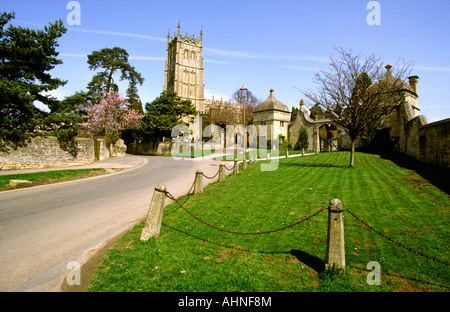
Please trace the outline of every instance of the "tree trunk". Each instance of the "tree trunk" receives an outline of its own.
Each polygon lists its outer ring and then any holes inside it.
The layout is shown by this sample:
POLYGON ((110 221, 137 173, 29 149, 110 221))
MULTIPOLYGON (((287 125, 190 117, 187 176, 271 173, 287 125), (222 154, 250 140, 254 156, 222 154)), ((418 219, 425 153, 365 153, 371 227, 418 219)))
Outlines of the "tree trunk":
POLYGON ((350 162, 350 166, 348 167, 353 168, 354 166, 354 162, 355 150, 356 140, 352 140, 351 143, 351 149, 350 162))

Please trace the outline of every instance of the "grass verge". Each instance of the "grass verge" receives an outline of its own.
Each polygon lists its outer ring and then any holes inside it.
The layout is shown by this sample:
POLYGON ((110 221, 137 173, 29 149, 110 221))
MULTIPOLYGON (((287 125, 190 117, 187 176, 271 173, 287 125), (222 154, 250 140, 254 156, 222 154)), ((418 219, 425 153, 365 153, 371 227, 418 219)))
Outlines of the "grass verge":
POLYGON ((16 189, 20 187, 11 187, 9 185, 10 180, 16 179, 19 180, 27 180, 33 182, 20 188, 30 187, 35 186, 54 183, 74 180, 86 178, 101 175, 108 173, 105 169, 99 168, 94 169, 87 169, 65 170, 48 171, 44 172, 28 173, 18 174, 4 175, 0 175, 0 191, 4 191, 9 190, 16 189))
MULTIPOLYGON (((213 154, 218 154, 213 158, 219 160, 228 160, 228 161, 236 159, 241 161, 243 158, 243 152, 237 152, 232 148, 227 149, 211 149, 197 150, 189 152, 185 152, 176 154, 169 155, 172 157, 188 157, 193 158, 209 156, 214 156, 213 154)), ((250 153, 255 153, 257 153, 257 157, 260 159, 265 159, 267 155, 268 151, 271 157, 282 156, 286 156, 286 150, 279 150, 275 151, 263 149, 252 149, 252 152, 250 152, 249 148, 246 152, 246 159, 249 160, 250 158, 250 153)), ((302 151, 296 150, 290 150, 288 155, 297 155, 302 154, 302 151)), ((305 153, 313 153, 313 151, 305 151, 305 153)))
MULTIPOLYGON (((174 203, 165 207, 160 237, 143 242, 139 239, 143 221, 119 239, 116 245, 105 256, 90 281, 89 291, 111 291, 115 292, 136 291, 169 292, 182 291, 244 292, 359 291, 450 291, 450 267, 446 265, 418 255, 394 244, 363 225, 349 214, 345 213, 346 272, 342 275, 324 271, 327 229, 327 212, 322 212, 311 219, 288 229, 265 235, 239 235, 219 231, 198 221, 174 203), (381 267, 381 285, 369 285, 367 263, 377 261, 381 267)), ((449 243, 450 197, 413 171, 399 166, 376 155, 356 153, 355 168, 348 168, 349 152, 335 152, 281 160, 276 171, 260 171, 258 163, 239 175, 227 177, 226 183, 214 183, 205 188, 204 193, 180 200, 188 210, 200 218, 220 228, 242 232, 261 232, 285 227, 327 206, 331 199, 339 198, 348 209, 379 231, 410 248, 444 261, 450 261, 449 243)))

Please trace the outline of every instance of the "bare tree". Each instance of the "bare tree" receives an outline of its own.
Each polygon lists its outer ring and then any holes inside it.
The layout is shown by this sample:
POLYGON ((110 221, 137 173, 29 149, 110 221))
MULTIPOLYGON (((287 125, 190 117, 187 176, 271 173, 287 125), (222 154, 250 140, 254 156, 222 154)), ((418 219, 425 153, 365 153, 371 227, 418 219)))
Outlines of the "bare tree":
MULTIPOLYGON (((241 95, 241 90, 239 89, 232 94, 232 100, 236 101, 237 103, 242 104, 245 110, 245 125, 252 123, 253 119, 253 111, 256 106, 261 102, 256 96, 254 96, 250 90, 248 90, 247 95, 248 99, 246 98, 242 98, 241 95)), ((242 118, 241 121, 242 123, 242 118)))
MULTIPOLYGON (((219 101, 221 102, 216 102, 212 103, 211 108, 210 106, 209 112, 206 118, 207 123, 211 125, 218 125, 222 129, 226 129, 227 125, 236 125, 238 122, 238 111, 237 107, 229 102, 225 102, 219 101)), ((224 141, 226 140, 226 136, 224 136, 224 141)), ((226 147, 226 143, 225 141, 223 143, 226 147)))
POLYGON ((209 124, 215 124, 219 126, 224 129, 228 125, 232 125, 237 124, 238 120, 237 115, 237 109, 235 105, 231 105, 231 103, 223 102, 214 103, 210 108, 209 112, 208 119, 209 124))
POLYGON ((404 63, 395 67, 395 75, 391 70, 392 66, 383 64, 379 57, 371 56, 364 58, 360 55, 353 56, 349 50, 348 52, 339 47, 337 51, 339 56, 337 58, 331 57, 329 71, 321 71, 315 74, 313 81, 318 87, 317 91, 307 90, 304 95, 313 105, 318 104, 324 108, 334 123, 346 131, 351 141, 350 167, 354 167, 355 142, 362 133, 374 127, 381 117, 386 116, 399 106, 405 100, 404 93, 406 84, 403 80, 408 76, 412 63, 404 63))

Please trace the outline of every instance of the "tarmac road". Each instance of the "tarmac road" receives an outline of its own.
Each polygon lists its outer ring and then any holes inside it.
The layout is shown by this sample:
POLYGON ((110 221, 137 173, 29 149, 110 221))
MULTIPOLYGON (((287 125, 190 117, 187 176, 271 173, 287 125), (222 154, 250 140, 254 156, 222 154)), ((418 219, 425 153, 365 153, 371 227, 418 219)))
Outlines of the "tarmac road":
MULTIPOLYGON (((179 196, 186 194, 193 182, 196 170, 201 169, 205 175, 212 176, 218 171, 220 162, 206 159, 198 160, 187 159, 177 160, 170 157, 128 156, 123 158, 111 158, 88 167, 119 168, 127 168, 113 174, 88 179, 4 192, 0 192, 0 291, 55 291, 62 280, 74 267, 68 267, 68 262, 75 261, 81 264, 86 259, 87 255, 113 237, 129 229, 146 216, 154 189, 160 183, 165 184, 172 195, 179 196)), ((205 184, 210 181, 204 179, 205 184)))

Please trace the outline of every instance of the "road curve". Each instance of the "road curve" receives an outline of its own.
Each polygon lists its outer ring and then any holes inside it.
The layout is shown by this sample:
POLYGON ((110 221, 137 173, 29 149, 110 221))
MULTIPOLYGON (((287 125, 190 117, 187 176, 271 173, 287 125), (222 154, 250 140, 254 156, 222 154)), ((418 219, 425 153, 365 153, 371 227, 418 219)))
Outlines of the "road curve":
POLYGON ((101 244, 109 238, 130 228, 146 216, 154 188, 160 183, 165 184, 170 192, 176 196, 184 195, 192 184, 196 170, 201 169, 207 175, 212 176, 217 172, 220 162, 206 159, 198 160, 185 159, 177 160, 170 157, 156 157, 142 156, 147 162, 137 168, 109 175, 89 179, 0 193, 0 291, 53 291, 62 278, 73 268, 66 265, 71 261, 82 261, 85 251, 101 244))

